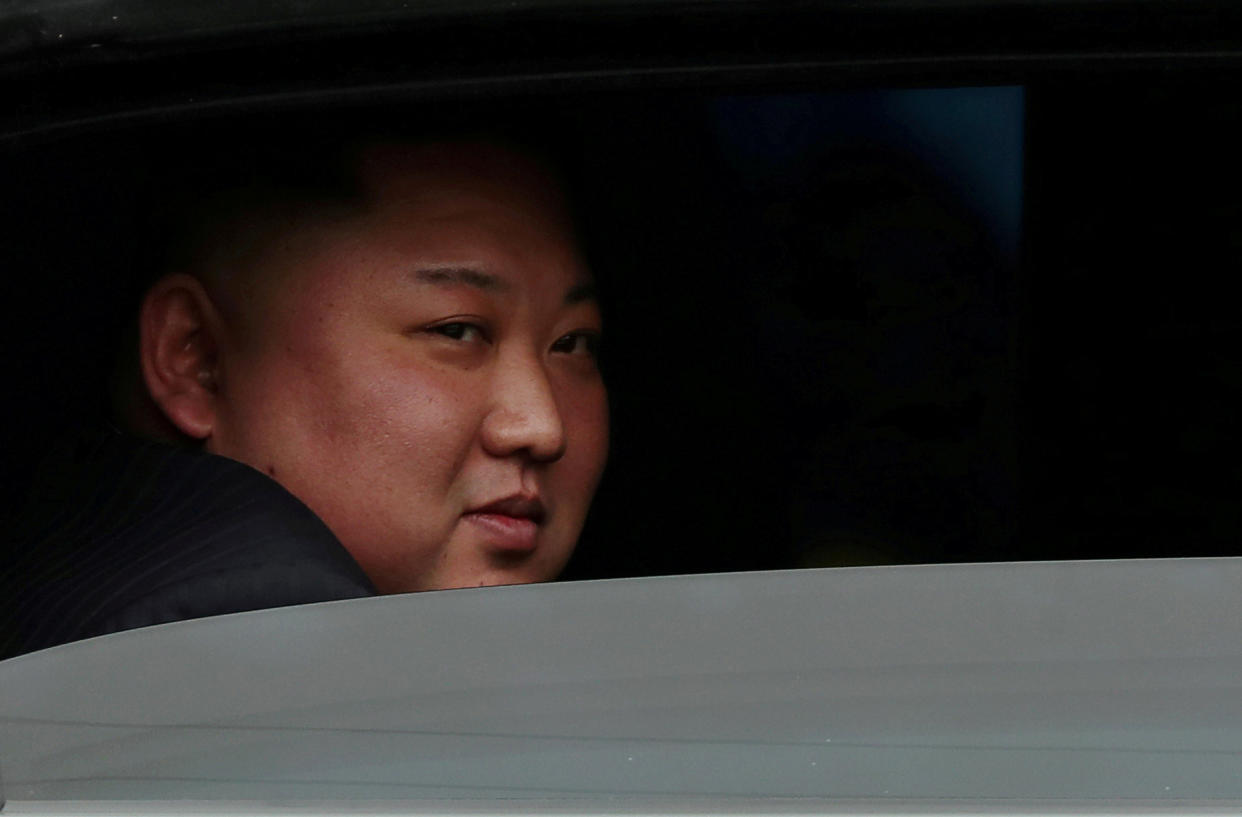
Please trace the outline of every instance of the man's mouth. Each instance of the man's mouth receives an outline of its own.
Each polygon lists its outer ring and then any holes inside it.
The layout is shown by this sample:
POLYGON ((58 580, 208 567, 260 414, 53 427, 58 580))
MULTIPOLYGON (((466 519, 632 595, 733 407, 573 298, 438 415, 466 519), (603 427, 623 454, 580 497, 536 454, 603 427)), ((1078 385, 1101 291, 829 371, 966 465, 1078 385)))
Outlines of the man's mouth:
POLYGON ((525 553, 535 549, 538 529, 545 516, 545 509, 538 497, 514 495, 469 510, 462 516, 483 532, 486 543, 499 550, 514 553, 525 553))

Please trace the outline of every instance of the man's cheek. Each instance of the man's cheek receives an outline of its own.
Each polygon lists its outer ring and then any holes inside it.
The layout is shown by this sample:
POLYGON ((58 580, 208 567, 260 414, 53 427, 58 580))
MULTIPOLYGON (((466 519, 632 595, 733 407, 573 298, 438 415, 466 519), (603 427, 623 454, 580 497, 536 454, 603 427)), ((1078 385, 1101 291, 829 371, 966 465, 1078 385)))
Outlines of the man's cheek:
POLYGON ((365 399, 355 412, 354 427, 360 435, 366 435, 374 444, 404 456, 414 456, 425 465, 436 463, 447 468, 459 459, 461 448, 469 446, 471 425, 476 423, 476 405, 468 390, 454 388, 456 384, 443 382, 444 378, 408 372, 376 374, 365 385, 365 399))
POLYGON ((567 457, 578 481, 587 480, 592 486, 601 475, 608 456, 610 419, 606 397, 601 390, 598 394, 585 396, 569 404, 566 419, 569 437, 567 457))

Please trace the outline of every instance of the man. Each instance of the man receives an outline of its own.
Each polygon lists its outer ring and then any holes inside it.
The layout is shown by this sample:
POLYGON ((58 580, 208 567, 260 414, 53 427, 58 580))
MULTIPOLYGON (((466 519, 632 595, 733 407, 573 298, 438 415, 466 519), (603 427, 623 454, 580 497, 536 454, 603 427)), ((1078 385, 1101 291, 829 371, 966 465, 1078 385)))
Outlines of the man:
POLYGON ((494 144, 371 145, 346 157, 348 188, 341 196, 305 196, 270 190, 248 197, 225 194, 182 247, 181 263, 150 286, 139 312, 138 397, 127 401, 122 420, 143 437, 179 440, 181 451, 162 446, 87 454, 95 475, 140 473, 118 490, 154 510, 139 519, 139 535, 113 511, 87 512, 71 524, 44 524, 38 551, 69 552, 57 563, 95 566, 52 577, 17 602, 20 636, 8 653, 129 627, 219 612, 366 594, 549 580, 563 568, 575 545, 607 455, 607 399, 595 356, 602 327, 590 277, 575 246, 565 203, 556 184, 534 160, 494 144), (70 598, 80 586, 96 600, 76 613, 93 623, 74 626, 70 598), (305 583, 287 578, 301 569, 305 583))

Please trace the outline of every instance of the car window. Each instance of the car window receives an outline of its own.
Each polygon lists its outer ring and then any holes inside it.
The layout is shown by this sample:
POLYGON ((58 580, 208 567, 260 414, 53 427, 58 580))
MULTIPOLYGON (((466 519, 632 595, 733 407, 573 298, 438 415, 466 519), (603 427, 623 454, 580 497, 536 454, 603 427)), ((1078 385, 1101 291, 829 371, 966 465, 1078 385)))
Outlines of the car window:
MULTIPOLYGON (((1237 115, 1226 83, 1155 82, 1145 78, 1025 86, 766 94, 630 93, 547 105, 525 100, 570 171, 592 266, 600 276, 608 327, 603 360, 615 428, 610 463, 569 575, 578 578, 848 564, 1230 554, 1237 539, 1231 413, 1239 392, 1225 271, 1236 257, 1231 200, 1208 188, 1236 176, 1237 115)), ((20 282, 29 306, 9 324, 19 390, 9 400, 9 501, 17 504, 48 443, 102 413, 104 385, 136 296, 114 283, 144 250, 140 214, 112 200, 146 172, 143 131, 123 130, 10 149, 23 207, 14 212, 22 269, 57 271, 20 282), (80 295, 66 304, 62 275, 76 276, 80 295)), ((214 140, 262 125, 244 118, 209 127, 214 140)), ((512 119, 516 105, 477 106, 482 118, 512 119)), ((193 156, 193 124, 176 137, 193 156)))

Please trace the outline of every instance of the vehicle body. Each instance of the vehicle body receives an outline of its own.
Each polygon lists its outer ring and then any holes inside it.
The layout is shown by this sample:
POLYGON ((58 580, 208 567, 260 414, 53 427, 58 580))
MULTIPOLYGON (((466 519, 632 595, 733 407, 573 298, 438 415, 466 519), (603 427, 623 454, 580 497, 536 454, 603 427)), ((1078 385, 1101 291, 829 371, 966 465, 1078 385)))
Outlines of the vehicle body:
POLYGON ((675 577, 448 591, 245 613, 120 633, 11 659, 0 666, 6 813, 265 813, 268 807, 312 813, 853 813, 886 814, 1226 813, 1242 804, 1242 650, 1238 559, 888 567, 675 577))

